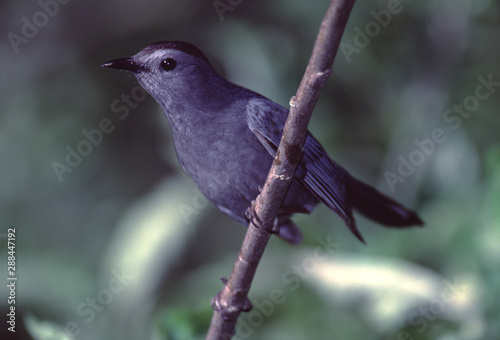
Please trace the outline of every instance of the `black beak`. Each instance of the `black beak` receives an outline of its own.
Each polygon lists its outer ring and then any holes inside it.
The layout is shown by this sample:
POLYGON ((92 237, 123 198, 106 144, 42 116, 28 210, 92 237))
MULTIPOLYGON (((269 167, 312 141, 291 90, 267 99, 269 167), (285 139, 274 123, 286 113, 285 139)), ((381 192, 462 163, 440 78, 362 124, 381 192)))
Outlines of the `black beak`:
POLYGON ((103 67, 116 68, 116 69, 125 70, 133 73, 137 73, 145 70, 143 66, 141 65, 140 65, 130 58, 119 58, 121 59, 116 59, 106 62, 101 66, 103 67))

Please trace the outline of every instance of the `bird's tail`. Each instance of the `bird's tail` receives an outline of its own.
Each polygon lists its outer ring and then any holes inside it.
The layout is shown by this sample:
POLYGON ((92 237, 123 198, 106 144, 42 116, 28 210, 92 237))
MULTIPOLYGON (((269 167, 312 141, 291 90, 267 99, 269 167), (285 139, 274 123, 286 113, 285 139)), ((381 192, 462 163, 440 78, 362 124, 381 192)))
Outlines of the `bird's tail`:
POLYGON ((368 218, 386 226, 400 228, 409 227, 415 225, 423 225, 423 222, 415 212, 406 208, 392 199, 381 193, 374 188, 358 180, 349 175, 349 179, 346 183, 346 189, 351 205, 360 213, 368 218))

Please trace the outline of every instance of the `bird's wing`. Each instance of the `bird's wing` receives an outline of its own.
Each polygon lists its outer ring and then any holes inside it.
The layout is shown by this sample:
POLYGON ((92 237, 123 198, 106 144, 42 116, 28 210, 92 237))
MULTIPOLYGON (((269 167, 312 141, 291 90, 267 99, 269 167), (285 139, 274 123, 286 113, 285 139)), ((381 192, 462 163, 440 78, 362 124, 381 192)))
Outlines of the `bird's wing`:
MULTIPOLYGON (((294 178, 298 183, 341 217, 355 236, 363 242, 363 238, 357 228, 352 212, 352 208, 348 198, 344 181, 344 176, 349 176, 345 170, 331 160, 319 142, 308 132, 306 138, 301 162, 297 168, 294 178)), ((270 154, 274 157, 280 141, 283 129, 288 113, 287 109, 263 97, 257 97, 249 100, 247 107, 247 121, 249 127, 270 154)))

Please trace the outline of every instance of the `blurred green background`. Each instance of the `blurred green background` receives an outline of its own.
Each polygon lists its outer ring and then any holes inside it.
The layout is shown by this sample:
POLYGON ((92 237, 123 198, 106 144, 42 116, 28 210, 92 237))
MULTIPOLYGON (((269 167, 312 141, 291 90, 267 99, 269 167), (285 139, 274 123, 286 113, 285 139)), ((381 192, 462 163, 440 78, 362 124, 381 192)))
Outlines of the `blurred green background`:
MULTIPOLYGON (((210 300, 221 288, 220 277, 229 275, 246 230, 208 204, 178 166, 165 117, 153 99, 142 95, 133 76, 99 67, 109 59, 130 56, 152 42, 162 40, 184 40, 195 44, 206 53, 215 67, 231 81, 250 88, 286 106, 299 84, 328 1, 141 1, 6 1, 0 3, 1 52, 0 113, 0 230, 1 308, 4 319, 7 312, 7 229, 16 229, 16 334, 9 332, 2 318, 1 339, 203 339, 212 315, 210 300)), ((359 244, 336 215, 320 206, 312 215, 295 218, 304 233, 304 242, 295 248, 273 237, 265 253, 249 295, 256 308, 241 318, 235 339, 500 339, 500 234, 500 64, 500 2, 491 0, 379 1, 358 0, 352 12, 334 68, 312 118, 310 128, 336 161, 360 178, 417 210, 426 223, 425 227, 400 231, 382 228, 358 215, 358 224, 369 245, 359 244)))

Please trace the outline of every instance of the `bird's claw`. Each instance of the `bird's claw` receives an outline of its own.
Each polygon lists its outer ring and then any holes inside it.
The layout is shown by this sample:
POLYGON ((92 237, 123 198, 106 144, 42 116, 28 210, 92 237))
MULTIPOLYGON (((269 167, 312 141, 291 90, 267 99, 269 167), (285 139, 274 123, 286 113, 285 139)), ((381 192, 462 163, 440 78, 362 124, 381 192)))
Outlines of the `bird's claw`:
POLYGON ((279 227, 277 223, 272 223, 274 224, 270 227, 263 222, 258 215, 255 208, 256 206, 256 202, 257 201, 253 200, 250 207, 246 210, 245 214, 248 220, 250 221, 258 228, 266 230, 270 233, 273 234, 279 234, 279 227))

